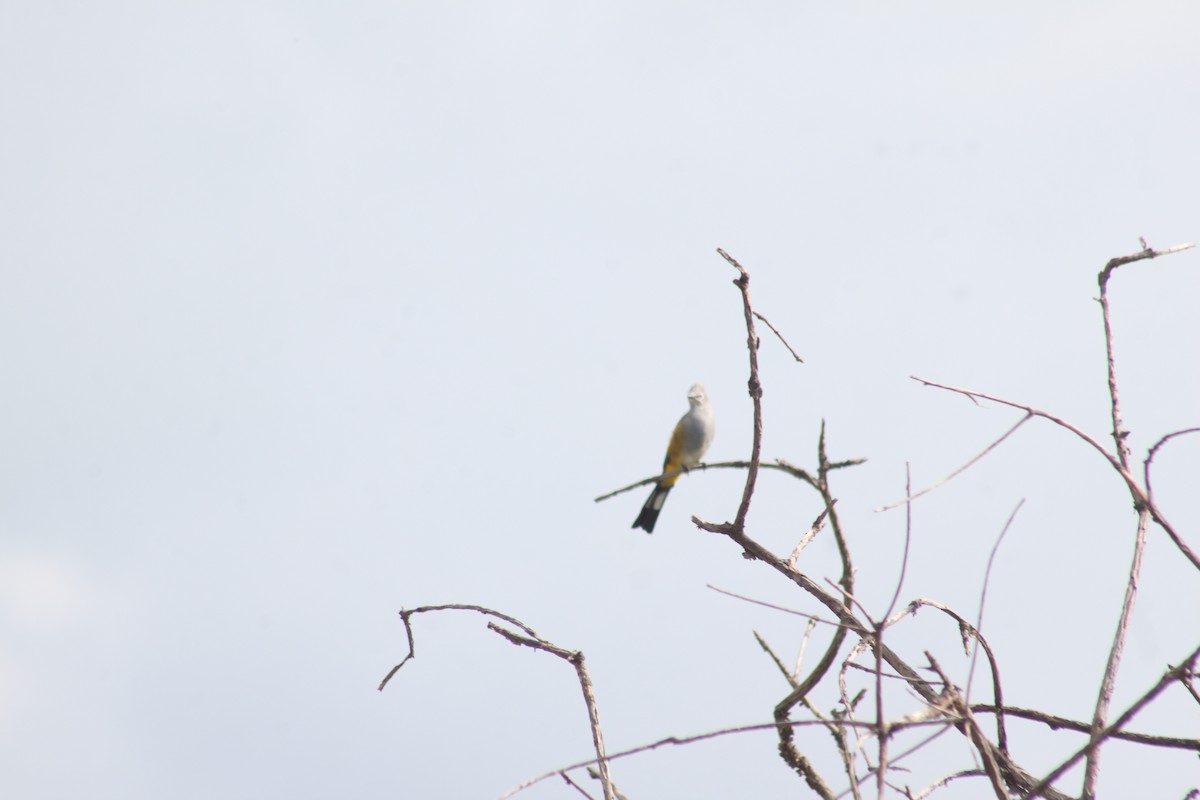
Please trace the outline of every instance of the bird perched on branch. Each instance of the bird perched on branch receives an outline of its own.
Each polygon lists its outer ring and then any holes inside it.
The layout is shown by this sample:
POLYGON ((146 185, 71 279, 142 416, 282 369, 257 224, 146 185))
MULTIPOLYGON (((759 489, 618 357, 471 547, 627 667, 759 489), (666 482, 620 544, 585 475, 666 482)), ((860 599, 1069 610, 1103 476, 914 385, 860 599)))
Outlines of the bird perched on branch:
POLYGON ((682 471, 697 465, 712 442, 715 430, 712 410, 705 388, 697 383, 688 390, 689 410, 677 423, 669 441, 663 467, 663 477, 659 480, 640 512, 632 527, 644 529, 648 534, 652 532, 666 498, 682 471))

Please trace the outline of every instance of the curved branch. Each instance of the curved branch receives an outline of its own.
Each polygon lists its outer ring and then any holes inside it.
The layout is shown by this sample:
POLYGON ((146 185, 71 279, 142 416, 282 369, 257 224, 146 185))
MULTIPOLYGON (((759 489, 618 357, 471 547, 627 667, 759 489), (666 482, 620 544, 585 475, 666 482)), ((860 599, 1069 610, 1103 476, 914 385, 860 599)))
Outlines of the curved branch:
POLYGON ((415 614, 447 610, 468 610, 499 619, 527 634, 525 636, 503 628, 492 622, 488 622, 488 628, 514 644, 548 652, 572 664, 576 671, 587 709, 597 758, 589 763, 598 763, 605 800, 617 800, 609 770, 609 760, 606 756, 594 690, 585 666, 583 653, 562 648, 540 637, 528 626, 511 616, 482 606, 463 604, 448 604, 435 606, 425 606, 410 610, 401 610, 400 615, 406 630, 409 647, 409 652, 402 661, 390 670, 377 689, 381 691, 404 664, 415 656, 415 647, 410 618, 415 614))
POLYGON ((910 505, 914 500, 939 488, 964 472, 983 458, 1032 418, 1032 414, 1027 412, 1026 416, 1019 421, 1006 432, 969 461, 946 476, 923 489, 900 500, 876 508, 875 512, 884 512, 903 505, 910 505))
MULTIPOLYGON (((987 657, 992 677, 992 684, 994 703, 1001 711, 997 713, 997 746, 1001 752, 1007 754, 1007 735, 1003 715, 1003 693, 999 675, 998 665, 994 654, 986 640, 980 633, 977 628, 952 609, 940 602, 924 598, 919 598, 912 601, 902 614, 915 614, 920 607, 927 606, 941 611, 954 619, 958 624, 965 651, 970 652, 969 639, 974 639, 983 649, 987 657)), ((889 625, 897 620, 888 620, 889 625)))
POLYGON ((914 376, 909 377, 931 388, 937 388, 961 394, 970 398, 987 400, 1025 411, 1029 414, 1046 419, 1068 430, 1099 452, 1122 478, 1134 499, 1135 505, 1145 506, 1152 518, 1167 534, 1179 550, 1193 565, 1196 569, 1200 570, 1200 559, 1181 538, 1127 468, 1092 437, 1074 425, 1050 413, 1025 405, 976 391, 949 386, 914 376))
POLYGON ((463 610, 476 612, 502 620, 522 630, 533 638, 540 638, 533 630, 516 619, 500 612, 485 607, 468 604, 445 604, 441 605, 425 606, 407 610, 402 609, 399 613, 405 628, 409 650, 408 654, 386 674, 377 688, 381 692, 393 677, 407 662, 415 657, 415 642, 410 620, 413 615, 430 612, 448 610, 463 610))
POLYGON ((1143 472, 1144 484, 1147 496, 1153 498, 1153 493, 1150 478, 1150 466, 1159 449, 1174 438, 1189 434, 1200 432, 1200 427, 1194 427, 1173 432, 1163 436, 1149 449, 1147 456, 1143 463, 1143 472))

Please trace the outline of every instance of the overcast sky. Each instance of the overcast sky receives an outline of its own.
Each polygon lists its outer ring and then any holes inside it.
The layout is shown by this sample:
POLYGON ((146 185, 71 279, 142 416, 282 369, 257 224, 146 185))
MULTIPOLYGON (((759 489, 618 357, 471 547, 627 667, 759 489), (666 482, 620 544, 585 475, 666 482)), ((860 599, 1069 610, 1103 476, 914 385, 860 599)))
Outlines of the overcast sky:
MULTIPOLYGON (((0 7, 0 269, 0 448, 0 795, 11 798, 495 797, 529 777, 590 756, 588 723, 570 667, 544 654, 513 648, 465 613, 416 620, 418 655, 381 695, 374 687, 406 650, 398 609, 451 601, 492 606, 588 657, 610 750, 768 719, 788 688, 750 633, 759 630, 787 661, 796 658, 804 621, 716 594, 706 584, 811 612, 815 604, 688 518, 732 519, 743 476, 715 470, 681 478, 652 537, 630 529, 644 490, 595 504, 591 498, 654 473, 692 382, 708 386, 718 426, 709 461, 747 457, 751 426, 742 310, 721 246, 750 270, 754 302, 806 360, 800 366, 768 335, 761 346, 766 456, 812 467, 822 419, 833 458, 868 458, 833 484, 858 570, 859 600, 881 614, 899 577, 904 513, 872 510, 903 495, 905 462, 920 487, 959 467, 1018 420, 1021 413, 918 386, 910 374, 1003 396, 1062 415, 1111 447, 1096 275, 1108 257, 1200 239, 1199 9, 1191 2, 845 3, 9 2, 0 7)), ((933 597, 975 618, 987 556, 1013 507, 1026 500, 996 559, 983 629, 1000 658, 1009 703, 1090 719, 1132 551, 1134 513, 1119 480, 1098 455, 1060 429, 1035 421, 958 479, 914 505, 913 545, 901 600, 933 597)), ((1164 433, 1200 424, 1200 252, 1126 266, 1111 285, 1126 420, 1137 459, 1164 433)), ((764 733, 642 755, 613 765, 628 797, 795 797, 805 792, 764 733)), ((1197 644, 1200 579, 1155 529, 1115 703, 1119 712, 1197 644)), ((1102 794, 1178 798, 1200 781, 1195 757, 1112 745, 1104 752, 1102 794)), ((822 507, 817 496, 792 480, 764 474, 750 513, 750 535, 786 555, 822 507)), ((1155 497, 1195 549, 1200 543, 1200 440, 1182 438, 1155 458, 1155 497)), ((930 648, 958 680, 967 674, 955 628, 925 613, 893 634, 911 664, 930 648)), ((1013 724, 1013 757, 1045 773, 1082 744, 1077 735, 1013 724)), ((1200 708, 1176 687, 1132 728, 1197 737, 1200 708)), ((914 788, 971 761, 964 740, 947 738, 910 775, 914 788)), ((819 581, 841 571, 826 533, 805 552, 799 567, 819 581)), ((797 740, 837 778, 827 735, 810 731, 797 740)), ((965 781, 942 797, 979 797, 985 786, 965 781)), ((578 796, 549 782, 526 798, 578 796)))

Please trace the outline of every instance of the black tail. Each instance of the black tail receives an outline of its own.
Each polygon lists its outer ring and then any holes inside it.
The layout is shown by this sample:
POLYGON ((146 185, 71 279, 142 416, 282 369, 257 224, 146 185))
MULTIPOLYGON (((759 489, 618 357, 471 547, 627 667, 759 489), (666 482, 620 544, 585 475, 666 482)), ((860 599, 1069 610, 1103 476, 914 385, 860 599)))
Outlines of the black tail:
POLYGON ((670 491, 671 487, 656 486, 652 493, 642 508, 631 528, 642 528, 649 534, 653 532, 654 527, 667 495, 670 491))

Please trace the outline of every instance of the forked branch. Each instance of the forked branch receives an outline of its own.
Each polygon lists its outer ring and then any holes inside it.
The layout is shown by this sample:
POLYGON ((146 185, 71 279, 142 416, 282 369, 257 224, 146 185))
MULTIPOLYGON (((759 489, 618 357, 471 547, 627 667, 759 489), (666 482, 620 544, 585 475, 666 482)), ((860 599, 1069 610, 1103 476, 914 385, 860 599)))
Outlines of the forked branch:
POLYGON ((547 652, 569 662, 575 669, 587 708, 596 756, 594 763, 598 764, 605 800, 616 800, 616 794, 609 771, 609 760, 606 755, 594 690, 585 666, 583 653, 562 648, 540 637, 528 626, 513 617, 482 606, 462 604, 435 605, 400 611, 400 615, 405 627, 409 650, 404 659, 389 671, 377 688, 381 691, 398 671, 410 660, 415 657, 415 644, 410 617, 421 613, 450 610, 468 610, 498 619, 516 628, 523 633, 518 633, 489 622, 487 627, 513 644, 547 652))

